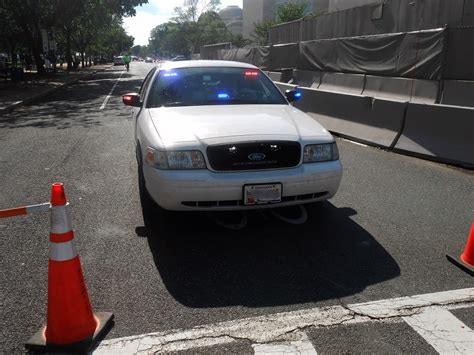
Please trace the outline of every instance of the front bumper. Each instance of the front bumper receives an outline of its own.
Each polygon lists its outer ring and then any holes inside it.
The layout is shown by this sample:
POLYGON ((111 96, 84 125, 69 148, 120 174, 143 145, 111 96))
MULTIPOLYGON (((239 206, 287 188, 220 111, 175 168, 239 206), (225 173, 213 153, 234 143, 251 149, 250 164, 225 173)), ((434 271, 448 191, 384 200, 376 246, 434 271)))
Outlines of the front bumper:
POLYGON ((143 170, 147 189, 152 198, 164 209, 178 211, 240 210, 264 208, 283 206, 314 202, 328 199, 334 196, 339 187, 342 175, 342 166, 340 161, 303 164, 297 167, 288 169, 233 172, 214 172, 205 169, 193 170, 158 170, 144 163, 143 170), (282 183, 282 203, 247 206, 243 205, 243 186, 249 184, 263 184, 266 183, 282 183))

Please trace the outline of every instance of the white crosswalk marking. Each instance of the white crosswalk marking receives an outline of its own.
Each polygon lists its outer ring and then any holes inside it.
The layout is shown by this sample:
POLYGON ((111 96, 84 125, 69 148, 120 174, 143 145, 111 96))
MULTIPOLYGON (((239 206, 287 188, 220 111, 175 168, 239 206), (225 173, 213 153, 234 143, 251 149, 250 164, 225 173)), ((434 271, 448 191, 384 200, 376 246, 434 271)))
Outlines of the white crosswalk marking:
POLYGON ((441 354, 474 354, 474 331, 472 330, 447 310, 440 307, 430 307, 424 309, 418 314, 412 315, 408 317, 402 317, 404 321, 408 324, 419 334, 437 351, 441 354))
POLYGON ((270 344, 256 344, 252 345, 255 355, 318 355, 312 344, 306 335, 302 333, 301 340, 282 343, 270 344))
MULTIPOLYGON (((346 325, 353 325, 368 322, 389 322, 402 321, 401 316, 405 319, 412 319, 414 326, 424 310, 434 307, 439 307, 449 313, 449 317, 443 316, 442 322, 453 316, 447 311, 451 309, 472 307, 474 303, 474 288, 462 289, 382 300, 356 304, 331 306, 286 312, 199 326, 185 330, 178 330, 144 334, 103 341, 95 351, 95 355, 104 354, 146 354, 160 352, 183 351, 232 343, 238 340, 246 340, 254 344, 290 344, 303 338, 294 336, 306 328, 321 329, 333 326, 346 325)), ((459 338, 448 338, 455 346, 458 353, 466 347, 470 354, 474 354, 472 350, 472 332, 468 327, 466 331, 461 331, 459 338)), ((452 325, 446 329, 452 330, 452 325)), ((438 329, 443 329, 440 324, 438 329)))

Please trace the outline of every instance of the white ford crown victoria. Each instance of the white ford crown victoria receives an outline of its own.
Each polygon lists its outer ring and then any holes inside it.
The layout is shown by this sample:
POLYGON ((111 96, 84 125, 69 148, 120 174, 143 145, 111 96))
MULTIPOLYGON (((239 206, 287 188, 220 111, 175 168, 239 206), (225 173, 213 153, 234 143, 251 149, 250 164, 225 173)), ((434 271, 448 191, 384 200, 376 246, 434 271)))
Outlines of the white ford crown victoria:
POLYGON ((135 121, 135 137, 139 176, 140 193, 166 210, 240 210, 302 204, 329 199, 337 192, 341 180, 342 169, 336 144, 331 134, 312 118, 289 104, 301 95, 298 91, 288 91, 285 97, 267 76, 255 66, 243 63, 223 61, 185 61, 166 63, 151 70, 145 79, 138 93, 131 93, 123 96, 123 103, 133 107, 132 114, 135 121))

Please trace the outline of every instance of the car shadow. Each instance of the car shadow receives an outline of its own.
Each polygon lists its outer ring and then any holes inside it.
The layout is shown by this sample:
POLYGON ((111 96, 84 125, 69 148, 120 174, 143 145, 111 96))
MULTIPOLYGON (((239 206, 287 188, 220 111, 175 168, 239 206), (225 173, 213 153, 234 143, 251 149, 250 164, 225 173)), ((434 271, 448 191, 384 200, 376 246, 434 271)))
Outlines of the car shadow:
POLYGON ((299 304, 343 297, 359 293, 367 287, 400 276, 400 269, 395 261, 371 234, 350 218, 357 212, 350 208, 338 208, 327 201, 308 206, 309 218, 304 225, 290 225, 273 218, 268 212, 262 213, 257 211, 249 213, 249 225, 244 229, 236 231, 224 229, 218 226, 203 213, 183 213, 167 216, 167 224, 160 224, 145 215, 145 226, 136 228, 139 236, 146 237, 157 269, 170 294, 184 306, 200 308, 239 305, 250 307, 261 307, 299 304))

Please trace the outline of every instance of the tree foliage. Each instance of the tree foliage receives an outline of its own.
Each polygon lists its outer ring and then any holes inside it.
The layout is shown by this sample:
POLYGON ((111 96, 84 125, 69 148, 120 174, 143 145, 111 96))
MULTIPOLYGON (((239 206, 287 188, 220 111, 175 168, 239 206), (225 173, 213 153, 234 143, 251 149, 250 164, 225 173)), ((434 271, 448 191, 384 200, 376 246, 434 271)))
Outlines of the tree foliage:
POLYGON ((42 31, 47 31, 48 35, 57 42, 59 54, 64 55, 69 69, 75 52, 81 53, 83 65, 85 55, 109 56, 113 54, 130 48, 133 44, 133 38, 127 35, 122 27, 122 17, 135 15, 135 7, 148 2, 148 0, 0 0, 0 28, 3 37, 0 43, 0 50, 8 50, 11 54, 20 51, 32 55, 39 72, 44 71, 44 58, 50 53, 43 53, 42 31))
POLYGON ((235 36, 228 31, 224 23, 217 13, 218 8, 220 5, 220 0, 187 0, 185 5, 174 9, 174 15, 170 21, 155 27, 151 32, 149 43, 148 50, 157 55, 164 57, 168 57, 179 54, 189 56, 200 51, 200 49, 203 45, 223 42, 231 42, 241 44, 246 42, 241 36, 235 36))
POLYGON ((255 28, 254 33, 251 34, 251 36, 258 45, 264 46, 268 45, 269 39, 269 32, 271 27, 275 25, 275 22, 271 21, 263 21, 255 23, 255 28))
POLYGON ((278 5, 276 13, 276 21, 263 21, 255 23, 255 30, 251 36, 258 45, 268 45, 269 41, 269 32, 271 27, 277 24, 293 21, 300 19, 305 16, 308 9, 307 3, 287 3, 278 5))
POLYGON ((305 3, 300 4, 296 3, 288 3, 286 4, 280 4, 277 8, 277 23, 281 23, 293 21, 300 19, 305 15, 308 8, 308 5, 305 3))

